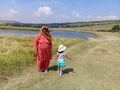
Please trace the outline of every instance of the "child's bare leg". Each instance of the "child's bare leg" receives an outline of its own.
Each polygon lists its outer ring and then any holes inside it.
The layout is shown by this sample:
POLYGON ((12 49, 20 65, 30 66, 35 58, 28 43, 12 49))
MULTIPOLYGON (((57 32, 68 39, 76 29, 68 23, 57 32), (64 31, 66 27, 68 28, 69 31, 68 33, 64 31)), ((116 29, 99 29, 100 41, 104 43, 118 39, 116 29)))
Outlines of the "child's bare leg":
POLYGON ((61 66, 60 71, 60 76, 62 76, 62 74, 63 68, 61 66))
POLYGON ((58 70, 57 72, 59 75, 60 71, 60 67, 58 65, 58 70))

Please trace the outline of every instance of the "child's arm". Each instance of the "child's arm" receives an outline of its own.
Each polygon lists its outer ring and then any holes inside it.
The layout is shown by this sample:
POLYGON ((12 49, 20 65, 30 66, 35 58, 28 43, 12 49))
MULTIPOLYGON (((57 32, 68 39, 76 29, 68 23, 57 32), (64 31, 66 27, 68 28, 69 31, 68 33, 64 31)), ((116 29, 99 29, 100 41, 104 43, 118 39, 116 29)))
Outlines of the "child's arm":
POLYGON ((73 60, 66 54, 65 53, 66 58, 70 60, 73 60))
POLYGON ((57 62, 58 55, 57 56, 56 54, 55 59, 57 62))

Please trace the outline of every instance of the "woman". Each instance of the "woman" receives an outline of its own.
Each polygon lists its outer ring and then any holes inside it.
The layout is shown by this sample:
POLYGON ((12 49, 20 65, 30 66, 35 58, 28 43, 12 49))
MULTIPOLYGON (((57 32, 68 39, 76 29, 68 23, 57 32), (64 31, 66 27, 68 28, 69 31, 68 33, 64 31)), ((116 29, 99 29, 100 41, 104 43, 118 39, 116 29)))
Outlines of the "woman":
POLYGON ((52 49, 51 51, 52 47, 52 40, 49 30, 46 26, 43 26, 41 29, 40 34, 39 32, 37 36, 36 36, 34 45, 35 49, 36 61, 37 61, 38 71, 41 72, 45 71, 46 74, 48 71, 48 69, 51 57, 52 57, 52 49))

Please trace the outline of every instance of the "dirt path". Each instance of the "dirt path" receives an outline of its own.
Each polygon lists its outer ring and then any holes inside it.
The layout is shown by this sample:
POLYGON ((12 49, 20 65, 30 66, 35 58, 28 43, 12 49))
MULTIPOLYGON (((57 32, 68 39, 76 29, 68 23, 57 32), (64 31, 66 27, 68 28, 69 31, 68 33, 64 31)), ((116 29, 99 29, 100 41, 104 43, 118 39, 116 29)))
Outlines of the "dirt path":
POLYGON ((99 42, 112 41, 113 42, 120 41, 120 38, 113 36, 101 36, 103 37, 94 38, 90 38, 88 39, 92 42, 99 42))
MULTIPOLYGON (((120 57, 120 53, 118 49, 120 49, 119 44, 120 46, 119 40, 120 39, 115 37, 109 36, 106 37, 104 37, 95 39, 91 38, 83 44, 79 43, 69 48, 68 53, 73 59, 72 61, 67 61, 67 67, 66 67, 64 72, 65 74, 61 77, 58 76, 54 67, 46 76, 44 73, 40 73, 42 74, 36 72, 36 67, 35 67, 28 69, 28 71, 17 77, 15 77, 9 80, 9 82, 1 86, 0 90, 120 90, 120 76, 119 78, 120 72, 120 63, 119 59, 120 57), (114 58, 114 62, 113 60, 114 58)), ((52 65, 56 64, 54 63, 56 62, 52 61, 52 65)))

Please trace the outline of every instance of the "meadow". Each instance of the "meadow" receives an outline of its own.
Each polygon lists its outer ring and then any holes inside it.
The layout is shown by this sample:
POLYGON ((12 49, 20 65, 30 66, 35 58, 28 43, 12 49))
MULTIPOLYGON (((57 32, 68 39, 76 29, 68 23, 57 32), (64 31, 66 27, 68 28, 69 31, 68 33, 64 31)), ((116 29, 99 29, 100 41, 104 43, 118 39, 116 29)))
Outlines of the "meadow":
MULTIPOLYGON (((0 48, 1 46, 0 53, 0 83, 8 80, 7 78, 11 77, 15 77, 13 76, 19 74, 25 70, 25 68, 32 67, 35 65, 35 59, 33 55, 34 55, 34 50, 33 45, 34 41, 34 37, 25 37, 9 36, 0 36, 0 48)), ((62 43, 69 47, 72 45, 74 45, 77 41, 77 39, 66 39, 64 38, 60 39, 58 38, 54 38, 53 41, 53 46, 54 46, 52 50, 53 52, 53 56, 56 53, 58 45, 62 43)))
POLYGON ((5 30, 26 30, 35 31, 39 31, 39 27, 43 26, 44 25, 49 26, 47 27, 52 27, 50 28, 51 32, 53 30, 59 30, 72 31, 76 31, 80 32, 78 31, 84 32, 88 32, 100 30, 110 30, 113 26, 118 25, 120 25, 120 21, 118 20, 114 20, 116 21, 102 21, 88 22, 84 22, 68 23, 59 23, 43 24, 30 24, 29 26, 29 23, 19 23, 19 24, 16 22, 12 23, 14 22, 6 22, 4 23, 0 22, 0 29, 5 30), (36 27, 33 26, 35 25, 36 27))
MULTIPOLYGON (((120 90, 120 38, 120 34, 117 32, 114 33, 110 32, 97 32, 98 28, 94 30, 92 25, 91 31, 89 27, 85 27, 89 29, 85 31, 96 34, 98 36, 95 38, 82 39, 64 38, 54 38, 53 36, 53 48, 52 50, 53 54, 53 58, 50 65, 51 69, 47 75, 38 73, 37 70, 35 62, 35 58, 33 56, 34 52, 33 45, 34 41, 34 37, 28 37, 6 36, 0 36, 0 48, 1 46, 0 53, 0 90, 57 90, 109 90, 120 90), (54 66, 56 63, 56 61, 54 61, 54 56, 57 50, 57 46, 62 43, 68 47, 67 51, 68 55, 73 59, 71 61, 66 59, 66 63, 67 65, 65 69, 64 70, 64 75, 61 77, 57 74, 54 66)), ((80 29, 76 29, 76 30, 85 32, 84 31, 83 29, 79 28, 80 29)), ((73 31, 73 28, 68 29, 73 31)), ((106 28, 109 28, 113 26, 111 26, 106 28)), ((105 28, 106 27, 101 27, 101 28, 105 28)), ((95 25, 94 28, 96 27, 95 25)))

